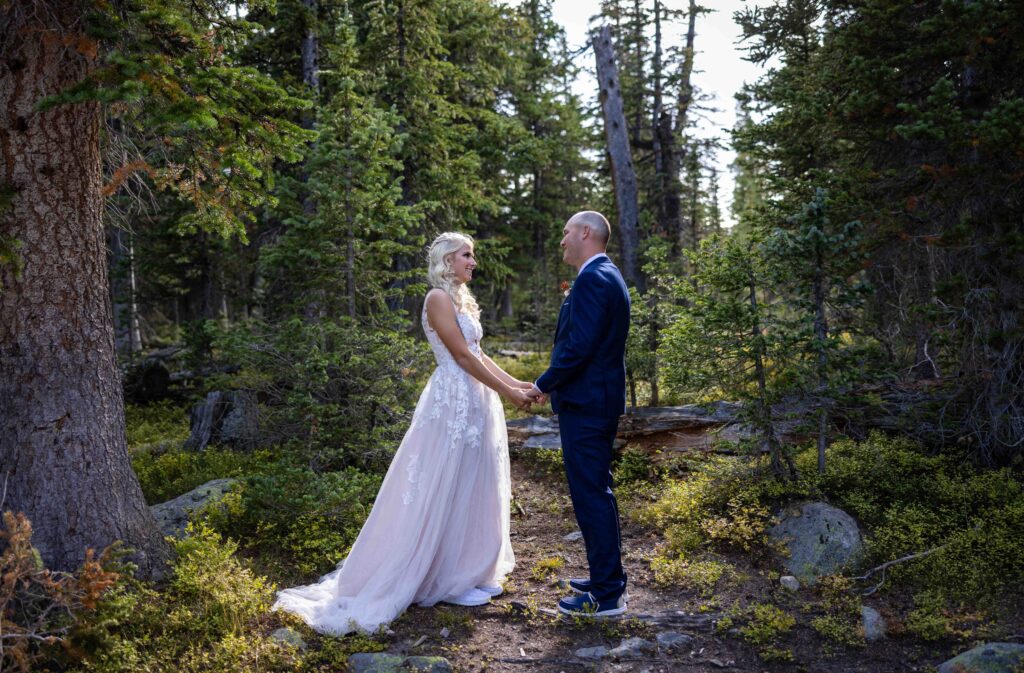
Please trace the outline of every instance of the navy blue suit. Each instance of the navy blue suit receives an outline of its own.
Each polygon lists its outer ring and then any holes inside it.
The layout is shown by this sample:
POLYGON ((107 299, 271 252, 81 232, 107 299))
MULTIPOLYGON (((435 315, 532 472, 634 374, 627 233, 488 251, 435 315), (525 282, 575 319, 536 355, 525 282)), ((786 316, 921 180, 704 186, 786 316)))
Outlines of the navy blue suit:
POLYGON ((626 390, 625 365, 625 345, 630 316, 630 298, 619 269, 605 255, 590 261, 578 276, 560 311, 550 365, 535 383, 541 391, 550 394, 553 411, 558 414, 564 464, 576 518, 585 541, 590 569, 591 592, 598 601, 615 600, 625 591, 626 577, 622 567, 618 509, 612 489, 610 468, 619 417, 625 410, 626 390))

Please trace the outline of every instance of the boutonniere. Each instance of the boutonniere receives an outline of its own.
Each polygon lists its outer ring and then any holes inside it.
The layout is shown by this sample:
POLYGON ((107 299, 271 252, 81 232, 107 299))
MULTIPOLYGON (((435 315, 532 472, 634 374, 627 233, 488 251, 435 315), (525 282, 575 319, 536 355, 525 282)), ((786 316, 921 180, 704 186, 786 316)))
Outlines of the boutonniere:
POLYGON ((563 280, 560 284, 560 288, 563 292, 563 296, 568 297, 571 291, 574 281, 563 280))

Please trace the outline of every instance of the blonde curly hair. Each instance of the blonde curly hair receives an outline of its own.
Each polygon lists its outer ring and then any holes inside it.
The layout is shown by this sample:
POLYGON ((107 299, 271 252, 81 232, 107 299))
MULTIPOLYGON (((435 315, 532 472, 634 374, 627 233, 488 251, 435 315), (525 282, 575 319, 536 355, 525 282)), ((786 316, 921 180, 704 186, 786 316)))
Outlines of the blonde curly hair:
POLYGON ((465 283, 454 283, 451 264, 453 256, 464 245, 468 245, 472 249, 475 243, 470 236, 457 232, 445 232, 436 237, 428 249, 428 280, 431 286, 445 291, 455 304, 457 311, 479 318, 480 308, 465 283))

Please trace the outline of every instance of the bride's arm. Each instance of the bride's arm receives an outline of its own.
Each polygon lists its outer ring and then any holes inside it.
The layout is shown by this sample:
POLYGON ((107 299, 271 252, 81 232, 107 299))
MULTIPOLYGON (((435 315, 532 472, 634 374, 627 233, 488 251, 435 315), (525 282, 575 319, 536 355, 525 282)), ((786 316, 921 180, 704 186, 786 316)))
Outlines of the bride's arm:
POLYGON ((517 406, 524 406, 529 401, 523 390, 513 386, 500 378, 480 359, 471 352, 458 325, 454 307, 445 292, 439 290, 429 292, 426 299, 426 309, 429 322, 458 365, 479 381, 491 388, 517 406))
POLYGON ((483 361, 491 372, 505 383, 515 388, 526 389, 531 389, 533 384, 529 382, 521 381, 513 377, 505 371, 485 353, 481 351, 483 361))

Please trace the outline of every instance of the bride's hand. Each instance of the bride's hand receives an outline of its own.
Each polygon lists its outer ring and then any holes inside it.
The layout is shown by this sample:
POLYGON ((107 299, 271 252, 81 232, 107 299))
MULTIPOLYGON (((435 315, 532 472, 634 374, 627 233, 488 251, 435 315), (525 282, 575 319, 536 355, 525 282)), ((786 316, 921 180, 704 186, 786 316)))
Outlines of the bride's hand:
POLYGON ((527 395, 525 389, 519 388, 509 388, 506 397, 510 403, 520 409, 527 410, 533 400, 527 395))
POLYGON ((533 387, 533 383, 529 382, 521 381, 517 380, 513 387, 524 390, 531 390, 533 387))

